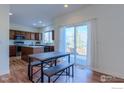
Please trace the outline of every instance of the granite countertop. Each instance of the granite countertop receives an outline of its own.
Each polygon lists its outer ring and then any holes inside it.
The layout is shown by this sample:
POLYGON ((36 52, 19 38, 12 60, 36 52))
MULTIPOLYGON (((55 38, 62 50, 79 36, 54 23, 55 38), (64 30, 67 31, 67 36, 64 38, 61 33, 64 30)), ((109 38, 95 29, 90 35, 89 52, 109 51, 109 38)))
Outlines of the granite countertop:
MULTIPOLYGON (((17 46, 25 47, 34 48, 44 48, 46 46, 54 46, 52 45, 15 45, 17 46)), ((16 44, 12 44, 14 45, 16 44)), ((11 45, 10 44, 10 46, 11 46, 11 45)))
POLYGON ((23 45, 20 47, 24 47, 35 48, 44 48, 46 46, 41 46, 29 45, 23 45))

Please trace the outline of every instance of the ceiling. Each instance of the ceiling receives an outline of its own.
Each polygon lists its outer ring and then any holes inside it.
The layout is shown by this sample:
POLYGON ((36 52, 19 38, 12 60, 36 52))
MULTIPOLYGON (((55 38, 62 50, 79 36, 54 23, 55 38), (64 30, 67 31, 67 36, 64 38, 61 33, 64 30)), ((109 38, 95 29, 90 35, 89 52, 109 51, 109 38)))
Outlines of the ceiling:
POLYGON ((60 16, 66 13, 68 13, 77 9, 82 8, 87 6, 88 5, 78 4, 70 4, 68 8, 65 8, 63 4, 11 4, 10 7, 10 12, 14 14, 10 16, 10 23, 15 24, 26 26, 33 27, 41 27, 46 26, 51 24, 52 19, 57 18, 55 17, 60 16), (37 22, 42 21, 42 23, 39 23, 37 22))

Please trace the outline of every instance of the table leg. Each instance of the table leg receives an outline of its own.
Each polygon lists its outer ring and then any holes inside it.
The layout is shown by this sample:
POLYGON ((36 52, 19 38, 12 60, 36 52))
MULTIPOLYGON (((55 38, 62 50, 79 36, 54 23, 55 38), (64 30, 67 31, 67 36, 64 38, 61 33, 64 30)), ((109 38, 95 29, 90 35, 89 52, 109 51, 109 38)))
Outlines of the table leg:
POLYGON ((74 77, 74 65, 72 65, 72 77, 74 77))
MULTIPOLYGON (((68 62, 70 65, 70 53, 68 56, 68 62)), ((70 75, 70 66, 68 69, 69 77, 70 75)))
POLYGON ((55 59, 55 67, 57 64, 57 59, 55 59))
POLYGON ((70 63, 70 53, 68 56, 68 63, 70 63))
POLYGON ((29 57, 29 61, 28 59, 29 62, 28 67, 28 77, 30 81, 31 79, 31 72, 30 74, 31 68, 30 70, 31 66, 31 59, 29 57))
POLYGON ((41 82, 44 82, 44 78, 43 67, 43 63, 41 63, 41 82))

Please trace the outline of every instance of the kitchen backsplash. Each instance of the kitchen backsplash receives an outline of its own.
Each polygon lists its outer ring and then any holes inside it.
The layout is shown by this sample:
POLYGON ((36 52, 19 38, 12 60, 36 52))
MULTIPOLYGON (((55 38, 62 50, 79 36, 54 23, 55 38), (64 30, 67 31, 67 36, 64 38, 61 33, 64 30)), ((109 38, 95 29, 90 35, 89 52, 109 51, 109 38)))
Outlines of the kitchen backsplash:
POLYGON ((40 44, 44 44, 43 43, 42 41, 30 40, 9 40, 9 45, 14 45, 14 42, 17 41, 17 42, 20 41, 24 42, 24 44, 29 45, 35 45, 37 43, 35 42, 40 42, 40 44))

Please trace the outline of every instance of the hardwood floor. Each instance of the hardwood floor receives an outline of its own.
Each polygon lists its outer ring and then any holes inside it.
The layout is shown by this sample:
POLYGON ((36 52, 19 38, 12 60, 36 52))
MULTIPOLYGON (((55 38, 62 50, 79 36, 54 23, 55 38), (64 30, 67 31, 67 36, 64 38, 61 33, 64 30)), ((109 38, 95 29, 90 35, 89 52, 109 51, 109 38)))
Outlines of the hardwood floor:
MULTIPOLYGON (((108 83, 112 82, 116 83, 116 82, 120 83, 124 83, 124 80, 122 79, 117 78, 110 76, 100 73, 93 71, 91 71, 91 70, 87 68, 83 68, 79 66, 75 66, 75 71, 74 69, 75 73, 74 78, 66 76, 62 76, 55 82, 58 83, 99 83, 103 81, 103 82, 108 82, 106 83, 110 82, 108 83), (106 81, 104 80, 105 78, 105 76, 107 76, 106 79, 107 79, 106 81)), ((0 82, 3 83, 32 83, 30 82, 32 81, 28 80, 27 73, 27 67, 28 63, 25 62, 18 58, 10 58, 10 74, 7 76, 2 77, 1 75, 0 80, 0 82)), ((39 74, 37 74, 34 78, 40 77, 39 76, 39 74)), ((45 77, 45 82, 47 82, 47 77, 45 77)), ((53 79, 56 77, 51 78, 53 79)), ((37 69, 36 67, 35 70, 37 69)))

